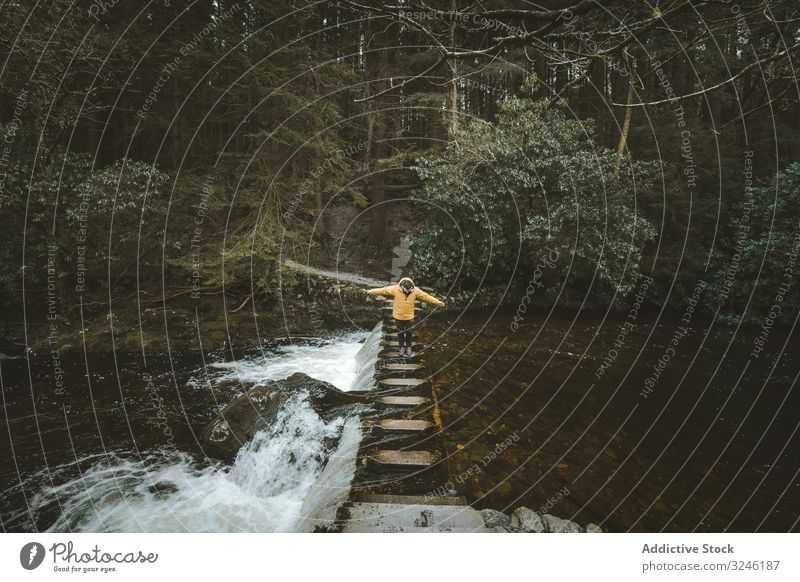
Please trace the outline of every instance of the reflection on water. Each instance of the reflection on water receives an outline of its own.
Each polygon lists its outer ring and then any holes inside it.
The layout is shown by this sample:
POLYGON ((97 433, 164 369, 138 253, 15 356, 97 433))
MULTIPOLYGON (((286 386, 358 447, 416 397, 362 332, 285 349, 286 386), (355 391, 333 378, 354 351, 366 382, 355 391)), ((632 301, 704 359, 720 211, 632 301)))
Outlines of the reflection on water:
MULTIPOLYGON (((798 528, 800 505, 798 414, 800 398, 794 388, 800 366, 797 341, 791 341, 778 361, 774 354, 747 363, 754 331, 742 329, 734 339, 732 329, 695 321, 674 350, 669 349, 680 319, 663 321, 655 326, 640 319, 609 358, 625 316, 605 320, 588 312, 553 315, 529 313, 516 333, 509 328, 514 313, 479 313, 430 319, 422 329, 423 339, 435 346, 427 352, 436 381, 450 456, 451 485, 477 506, 504 509, 525 505, 584 523, 594 521, 613 531, 758 531, 785 531, 798 528), (501 444, 510 437, 517 440, 504 449, 501 444)), ((777 354, 787 338, 776 336, 771 338, 777 354)))

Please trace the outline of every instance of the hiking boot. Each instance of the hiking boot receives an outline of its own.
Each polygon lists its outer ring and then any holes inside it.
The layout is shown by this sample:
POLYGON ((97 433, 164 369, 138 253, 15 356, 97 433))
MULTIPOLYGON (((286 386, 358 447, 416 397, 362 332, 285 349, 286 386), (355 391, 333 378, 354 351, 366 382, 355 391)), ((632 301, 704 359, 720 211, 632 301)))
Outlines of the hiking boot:
POLYGON ((409 348, 401 348, 400 351, 400 356, 403 357, 407 357, 410 350, 409 348))
POLYGON ((406 357, 411 358, 416 356, 415 352, 413 352, 411 348, 407 348, 406 351, 406 357))

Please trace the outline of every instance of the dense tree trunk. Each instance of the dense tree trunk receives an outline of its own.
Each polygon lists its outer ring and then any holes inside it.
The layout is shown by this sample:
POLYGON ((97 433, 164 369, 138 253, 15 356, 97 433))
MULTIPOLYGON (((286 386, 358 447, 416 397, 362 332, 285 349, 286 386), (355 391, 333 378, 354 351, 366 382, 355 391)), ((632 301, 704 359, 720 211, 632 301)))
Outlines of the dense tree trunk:
MULTIPOLYGON (((370 105, 374 110, 370 113, 367 152, 368 150, 368 166, 370 173, 368 181, 368 198, 372 205, 370 210, 369 239, 370 243, 377 247, 382 247, 385 242, 385 231, 386 225, 384 177, 381 161, 384 156, 387 119, 387 99, 385 93, 373 101, 370 105)), ((370 81, 374 81, 377 87, 378 93, 384 91, 388 86, 389 69, 388 64, 388 41, 386 29, 376 33, 377 51, 370 54, 376 66, 367 68, 372 72, 370 81)))
POLYGON ((323 245, 327 244, 327 231, 324 213, 323 186, 322 181, 319 177, 315 182, 315 213, 317 220, 316 230, 323 245))
POLYGON ((546 56, 541 52, 537 52, 534 63, 534 67, 537 80, 536 95, 541 98, 547 97, 550 93, 549 88, 549 70, 546 56))
POLYGON ((626 109, 622 128, 616 151, 617 155, 616 165, 614 171, 614 176, 618 178, 627 142, 633 110, 630 106, 633 102, 634 96, 635 71, 626 58, 626 66, 628 85, 628 90, 626 102, 628 106, 626 109))
MULTIPOLYGON (((451 77, 449 84, 449 88, 447 105, 448 123, 448 138, 453 141, 458 128, 459 103, 458 82, 458 63, 456 58, 450 58, 448 62, 449 73, 451 77)), ((456 31, 457 23, 455 19, 450 22, 449 31, 450 48, 454 50, 457 46, 456 41, 456 31)), ((455 14, 457 8, 457 4, 456 0, 451 0, 450 11, 455 14)))

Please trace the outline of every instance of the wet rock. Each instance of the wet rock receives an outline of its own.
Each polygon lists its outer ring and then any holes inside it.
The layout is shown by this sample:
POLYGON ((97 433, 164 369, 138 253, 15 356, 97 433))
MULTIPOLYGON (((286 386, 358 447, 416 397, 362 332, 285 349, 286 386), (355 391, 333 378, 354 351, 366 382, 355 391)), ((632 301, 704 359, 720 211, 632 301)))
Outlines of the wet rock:
POLYGON ((534 511, 525 507, 519 507, 513 513, 511 519, 511 527, 524 532, 541 533, 545 531, 545 527, 541 517, 534 511))
POLYGON ((423 510, 420 514, 419 518, 415 519, 414 524, 417 527, 430 527, 434 525, 433 520, 433 512, 429 510, 423 510))
POLYGON ((253 388, 231 401, 206 427, 202 435, 203 450, 209 455, 227 462, 232 462, 240 448, 252 439, 256 433, 268 427, 276 421, 279 412, 292 396, 302 392, 307 395, 307 400, 318 414, 327 420, 341 414, 344 408, 364 402, 363 397, 348 394, 325 382, 320 381, 301 373, 297 373, 283 380, 269 382, 263 386, 253 388))
POLYGON ((548 533, 580 533, 581 529, 577 524, 569 520, 559 518, 545 513, 542 517, 542 521, 544 525, 545 529, 548 533))
POLYGON ((493 509, 485 509, 481 510, 481 514, 487 527, 493 527, 510 526, 512 521, 511 517, 504 513, 493 509))
POLYGON ((603 533, 603 530, 597 525, 593 523, 588 523, 590 524, 587 524, 585 529, 586 533, 603 533))
POLYGON ((178 491, 178 487, 174 483, 166 482, 158 482, 148 487, 148 492, 156 496, 165 497, 169 495, 178 491))
POLYGON ((275 421, 279 411, 286 402, 290 395, 273 384, 252 389, 238 397, 228 404, 216 418, 209 423, 202 435, 203 450, 209 455, 231 463, 239 449, 250 440, 257 432, 275 421))

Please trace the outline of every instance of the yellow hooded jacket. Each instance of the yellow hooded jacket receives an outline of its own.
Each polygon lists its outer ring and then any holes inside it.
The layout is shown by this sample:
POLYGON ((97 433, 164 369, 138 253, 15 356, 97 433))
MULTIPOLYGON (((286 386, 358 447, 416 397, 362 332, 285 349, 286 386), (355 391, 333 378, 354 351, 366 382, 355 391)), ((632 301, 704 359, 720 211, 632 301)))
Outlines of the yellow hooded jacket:
POLYGON ((403 278, 396 284, 381 288, 370 289, 366 292, 371 295, 380 295, 393 297, 393 318, 400 320, 410 320, 414 318, 415 300, 419 299, 435 305, 440 305, 444 302, 428 294, 415 286, 407 297, 400 287, 399 283, 405 280, 409 280, 413 284, 410 278, 403 278))

